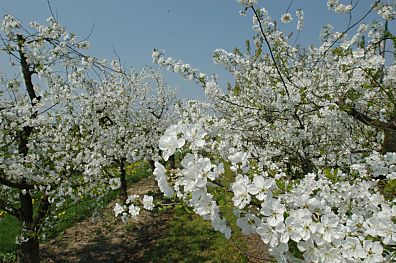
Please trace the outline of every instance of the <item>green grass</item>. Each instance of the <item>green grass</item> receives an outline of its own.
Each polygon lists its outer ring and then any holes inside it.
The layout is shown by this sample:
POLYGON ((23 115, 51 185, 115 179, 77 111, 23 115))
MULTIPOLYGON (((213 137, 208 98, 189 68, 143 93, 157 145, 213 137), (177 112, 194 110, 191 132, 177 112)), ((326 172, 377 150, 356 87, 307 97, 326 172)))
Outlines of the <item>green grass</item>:
POLYGON ((0 219, 0 253, 7 253, 15 251, 16 246, 15 244, 16 236, 19 234, 20 224, 18 220, 12 216, 8 215, 7 214, 4 218, 0 219))
POLYGON ((15 254, 16 246, 15 242, 16 238, 19 233, 20 225, 19 221, 14 217, 9 215, 5 215, 4 217, 0 219, 0 262, 15 262, 15 254))
POLYGON ((142 262, 248 262, 243 252, 245 245, 240 239, 236 239, 232 243, 224 237, 221 233, 214 231, 209 222, 204 220, 199 216, 190 213, 180 207, 175 210, 174 215, 168 224, 162 236, 156 240, 155 245, 148 248, 144 251, 142 262))

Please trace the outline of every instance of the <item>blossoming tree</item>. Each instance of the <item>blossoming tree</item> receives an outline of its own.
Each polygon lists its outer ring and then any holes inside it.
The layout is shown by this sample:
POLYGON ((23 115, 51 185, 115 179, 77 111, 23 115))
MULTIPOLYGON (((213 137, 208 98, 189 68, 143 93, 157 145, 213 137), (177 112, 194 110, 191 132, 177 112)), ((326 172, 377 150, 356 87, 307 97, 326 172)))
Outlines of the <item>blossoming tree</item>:
POLYGON ((30 29, 22 28, 21 23, 7 14, 2 21, 2 56, 7 55, 16 77, 1 75, 1 94, 0 125, 1 133, 0 170, 0 208, 18 219, 23 227, 17 241, 18 245, 17 257, 20 262, 39 262, 39 236, 50 212, 61 208, 66 199, 78 199, 79 193, 87 192, 92 193, 99 183, 98 178, 90 177, 84 175, 86 161, 92 153, 85 154, 83 145, 84 136, 79 129, 72 131, 74 119, 78 112, 74 106, 75 92, 79 87, 93 84, 84 81, 84 77, 77 79, 74 73, 66 73, 71 69, 80 67, 82 62, 79 50, 87 46, 87 42, 79 42, 52 18, 48 19, 48 27, 33 22, 30 29))
POLYGON ((158 159, 159 154, 158 143, 159 137, 171 123, 177 120, 175 112, 173 108, 176 101, 174 94, 165 85, 163 78, 159 73, 147 68, 140 72, 126 72, 117 62, 112 61, 112 72, 107 73, 106 80, 101 82, 100 88, 88 91, 81 98, 81 125, 87 128, 90 135, 89 144, 92 151, 101 155, 106 160, 101 165, 101 169, 108 172, 113 189, 120 188, 121 199, 124 205, 127 199, 126 166, 139 160, 147 160, 151 162, 158 159), (119 173, 114 173, 114 167, 118 168, 119 173))
MULTIPOLYGON (((396 39, 388 26, 395 18, 395 5, 375 0, 361 19, 350 23, 344 32, 334 32, 331 26, 324 26, 321 36, 322 44, 318 47, 296 48, 277 27, 264 8, 256 8, 257 0, 240 1, 244 13, 253 12, 254 50, 248 45, 246 53, 215 50, 214 61, 224 66, 235 77, 235 84, 223 92, 215 78, 211 78, 188 65, 170 58, 165 58, 163 51, 153 50, 153 61, 201 84, 211 103, 214 115, 204 115, 194 122, 186 121, 170 127, 159 140, 164 160, 177 151, 182 155, 181 168, 168 170, 157 161, 154 173, 163 192, 168 196, 175 195, 189 204, 195 212, 211 222, 214 228, 230 238, 231 230, 222 214, 217 196, 220 188, 231 193, 238 225, 244 234, 259 233, 263 242, 269 245, 271 253, 281 262, 389 262, 395 259, 396 229, 395 181, 396 177, 395 95, 396 71, 394 50, 388 43, 395 45, 396 39), (376 12, 384 22, 361 23, 367 15, 376 12), (234 176, 229 186, 221 179, 227 176, 223 166, 225 162, 234 176)), ((352 13, 355 6, 329 0, 328 7, 336 12, 352 13)), ((297 30, 302 30, 304 20, 302 10, 297 10, 297 30)), ((281 20, 286 23, 291 21, 293 15, 286 13, 281 20)))
POLYGON ((135 196, 126 198, 125 166, 130 162, 142 159, 158 160, 158 149, 157 144, 160 135, 170 123, 176 121, 173 107, 175 102, 174 93, 167 88, 161 75, 149 69, 138 72, 128 72, 115 62, 109 63, 81 53, 90 45, 85 41, 79 41, 53 18, 49 18, 46 26, 32 22, 29 29, 22 27, 21 23, 11 16, 6 14, 2 22, 2 56, 8 56, 11 66, 9 72, 15 72, 15 77, 1 74, 0 125, 1 132, 0 171, 0 209, 17 218, 23 227, 17 241, 18 245, 17 258, 19 262, 39 262, 39 238, 46 228, 50 228, 58 213, 63 211, 66 205, 78 202, 82 198, 98 198, 112 188, 119 188, 119 180, 110 179, 105 171, 116 163, 120 169, 123 203, 130 203, 129 212, 134 215, 140 209, 138 204, 149 210, 153 208, 152 196, 144 196, 142 201, 135 196))

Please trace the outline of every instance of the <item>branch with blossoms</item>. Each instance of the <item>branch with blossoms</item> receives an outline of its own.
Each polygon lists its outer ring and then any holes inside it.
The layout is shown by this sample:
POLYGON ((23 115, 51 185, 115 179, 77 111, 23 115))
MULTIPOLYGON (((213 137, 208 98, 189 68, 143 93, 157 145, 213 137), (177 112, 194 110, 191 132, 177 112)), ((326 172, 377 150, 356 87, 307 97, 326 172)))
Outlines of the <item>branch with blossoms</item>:
POLYGON ((0 177, 0 184, 2 184, 11 188, 17 188, 22 190, 23 189, 34 189, 34 186, 29 184, 25 182, 15 182, 11 181, 4 177, 0 177))
POLYGON ((354 107, 350 104, 346 104, 338 101, 337 105, 344 111, 349 115, 359 121, 367 125, 385 130, 389 130, 396 131, 396 125, 392 123, 389 123, 385 122, 375 119, 373 119, 363 113, 360 112, 354 107))
MULTIPOLYGON (((371 197, 375 196, 375 184, 371 184, 363 179, 370 173, 378 174, 382 168, 370 166, 381 159, 367 159, 368 168, 363 164, 353 165, 351 174, 345 174, 339 170, 327 169, 314 174, 309 174, 299 181, 289 184, 281 179, 283 175, 261 170, 249 158, 249 154, 242 152, 235 152, 228 155, 230 170, 235 173, 235 181, 230 184, 233 204, 237 218, 236 222, 244 234, 258 233, 264 242, 270 246, 275 256, 280 257, 292 247, 297 247, 306 260, 316 260, 320 257, 330 258, 335 257, 340 260, 344 257, 352 259, 364 258, 368 256, 372 247, 376 247, 375 257, 383 259, 382 251, 388 257, 393 253, 395 240, 384 232, 383 228, 395 229, 396 208, 383 199, 376 200, 375 211, 366 208, 373 205, 371 197), (341 253, 340 241, 343 250, 348 248, 350 242, 359 247, 359 253, 350 256, 349 252, 341 253), (360 215, 357 219, 351 215, 351 210, 360 215), (362 242, 355 235, 359 235, 366 240, 362 242), (324 248, 333 252, 326 255, 324 248), (357 224, 367 226, 356 229, 357 224), (320 238, 323 243, 317 243, 320 238), (369 238, 375 237, 374 242, 369 238), (317 254, 313 257, 314 250, 317 254)), ((199 132, 203 128, 196 125, 180 124, 168 129, 161 139, 160 145, 165 159, 176 151, 187 152, 181 162, 181 170, 168 170, 156 161, 154 174, 161 190, 167 197, 175 195, 183 200, 205 219, 211 221, 213 226, 228 237, 230 233, 226 221, 222 222, 220 208, 215 201, 215 195, 210 194, 211 184, 224 176, 224 170, 220 169, 208 158, 201 155, 211 143, 206 132, 199 132)), ((394 152, 384 159, 384 167, 390 164, 390 171, 382 170, 392 178, 396 174, 392 165, 396 160, 394 152)), ((289 259, 295 259, 292 254, 286 254, 289 259)), ((379 155, 375 158, 383 158, 379 155)))

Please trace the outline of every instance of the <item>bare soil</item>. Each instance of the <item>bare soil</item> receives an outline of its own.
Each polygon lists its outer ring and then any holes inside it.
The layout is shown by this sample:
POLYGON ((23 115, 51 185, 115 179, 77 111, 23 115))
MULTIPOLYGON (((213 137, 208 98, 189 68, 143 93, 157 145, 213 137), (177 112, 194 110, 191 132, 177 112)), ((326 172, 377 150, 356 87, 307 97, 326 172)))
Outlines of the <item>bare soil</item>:
MULTIPOLYGON (((141 262, 139 259, 142 255, 143 248, 148 247, 158 238, 161 237, 162 230, 166 227, 167 221, 173 216, 169 213, 152 213, 142 210, 140 215, 135 219, 131 219, 124 223, 120 222, 120 219, 115 218, 112 209, 115 204, 111 202, 103 212, 102 217, 95 219, 91 218, 81 222, 66 230, 63 234, 41 246, 43 262, 129 262, 141 262)), ((152 191, 158 191, 153 177, 148 177, 132 185, 128 190, 129 194, 135 194, 142 195, 152 191)))
POLYGON ((245 237, 247 245, 247 257, 249 262, 256 263, 262 263, 275 262, 275 259, 270 255, 268 251, 268 247, 263 243, 259 235, 257 234, 255 235, 250 235, 246 237, 245 237))

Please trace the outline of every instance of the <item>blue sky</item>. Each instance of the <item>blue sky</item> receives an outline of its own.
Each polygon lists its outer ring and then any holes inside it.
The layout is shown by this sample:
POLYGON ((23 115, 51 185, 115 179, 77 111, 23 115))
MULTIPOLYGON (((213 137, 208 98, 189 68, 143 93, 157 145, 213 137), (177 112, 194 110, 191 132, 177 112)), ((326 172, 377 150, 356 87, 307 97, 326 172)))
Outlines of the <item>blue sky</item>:
MULTIPOLYGON (((230 78, 220 65, 214 65, 212 61, 212 55, 215 49, 220 48, 231 50, 235 47, 244 48, 245 40, 251 38, 253 34, 251 23, 251 11, 244 17, 239 15, 240 5, 235 0, 108 0, 50 0, 52 8, 61 24, 67 27, 69 31, 74 32, 81 38, 85 38, 94 26, 90 39, 91 47, 89 53, 100 58, 115 59, 114 49, 121 58, 124 65, 139 69, 146 65, 159 68, 152 64, 151 53, 154 48, 164 50, 168 56, 180 59, 208 74, 218 74, 222 83, 226 83, 230 78)), ((346 26, 347 16, 331 13, 327 8, 325 0, 295 0, 291 8, 292 15, 297 8, 303 8, 305 17, 305 27, 299 39, 300 44, 318 43, 318 38, 322 24, 334 24, 337 30, 342 30, 346 26)), ((8 12, 23 22, 34 21, 44 23, 47 17, 51 15, 46 0, 0 0, 0 10, 1 16, 8 12)), ((191 82, 183 80, 174 74, 166 74, 168 84, 179 86, 178 93, 180 97, 195 98, 203 98, 203 92, 191 82)), ((259 0, 259 6, 265 7, 273 18, 278 20, 288 7, 290 0, 259 0)), ((360 7, 354 13, 356 18, 362 15, 368 7, 369 0, 361 0, 360 7)), ((295 31, 295 22, 283 27, 286 32, 295 31)))

